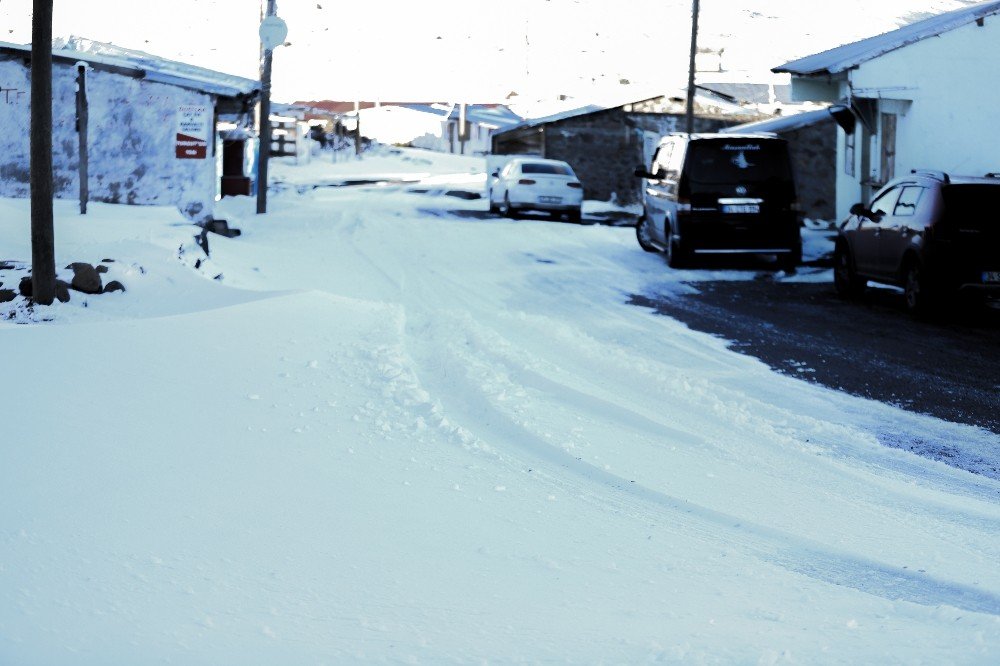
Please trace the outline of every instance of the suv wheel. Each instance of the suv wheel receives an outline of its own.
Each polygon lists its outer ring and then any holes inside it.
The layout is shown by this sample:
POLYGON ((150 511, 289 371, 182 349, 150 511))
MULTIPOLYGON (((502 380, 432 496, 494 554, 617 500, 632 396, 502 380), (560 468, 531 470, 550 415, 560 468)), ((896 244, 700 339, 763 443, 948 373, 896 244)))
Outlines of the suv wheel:
POLYGON ((932 294, 929 289, 922 269, 919 263, 913 260, 906 269, 904 285, 904 296, 906 308, 912 315, 921 316, 928 314, 932 308, 933 302, 932 294))
POLYGON ((636 225, 636 234, 638 243, 643 250, 647 252, 657 252, 658 248, 653 245, 646 225, 647 219, 644 215, 638 221, 636 225))
POLYGON ((834 286, 839 295, 848 298, 858 298, 864 290, 865 282, 856 274, 850 252, 843 243, 837 243, 834 254, 834 286))

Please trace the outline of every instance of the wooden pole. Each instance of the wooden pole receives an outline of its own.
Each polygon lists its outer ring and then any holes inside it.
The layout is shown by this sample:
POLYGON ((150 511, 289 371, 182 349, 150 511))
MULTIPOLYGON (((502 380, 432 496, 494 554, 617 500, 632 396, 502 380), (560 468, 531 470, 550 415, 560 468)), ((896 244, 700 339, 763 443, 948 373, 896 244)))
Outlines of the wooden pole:
POLYGON ((31 67, 30 144, 31 239, 32 245, 32 298, 37 304, 50 305, 55 297, 55 271, 53 213, 52 123, 52 26, 53 0, 33 0, 31 67))
POLYGON ((699 12, 699 0, 693 0, 692 19, 692 27, 690 51, 686 116, 686 131, 688 135, 692 134, 694 130, 694 111, 695 89, 695 80, 697 45, 698 24, 699 12))
POLYGON ((76 105, 77 105, 77 128, 79 143, 79 181, 80 214, 86 216, 89 197, 89 178, 88 137, 89 113, 86 91, 87 69, 86 64, 78 64, 76 105))
MULTIPOLYGON (((261 72, 261 92, 259 128, 260 142, 257 183, 257 214, 265 214, 267 207, 268 167, 272 137, 272 131, 269 118, 270 113, 271 76, 273 49, 264 48, 263 61, 261 72)), ((276 11, 275 0, 267 0, 266 16, 274 16, 276 11)))

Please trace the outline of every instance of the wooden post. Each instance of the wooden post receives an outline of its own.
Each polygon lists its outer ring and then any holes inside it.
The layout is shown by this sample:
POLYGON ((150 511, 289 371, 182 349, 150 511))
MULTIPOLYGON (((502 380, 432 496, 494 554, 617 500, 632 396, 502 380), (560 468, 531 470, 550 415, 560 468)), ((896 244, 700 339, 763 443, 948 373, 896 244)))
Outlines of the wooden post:
POLYGON ((88 138, 89 114, 86 89, 87 73, 87 65, 80 62, 77 66, 76 126, 79 142, 79 181, 80 214, 86 216, 89 197, 89 171, 88 138))
POLYGON ((698 25, 699 11, 699 0, 693 0, 692 21, 692 27, 690 51, 686 114, 686 131, 688 135, 692 134, 694 130, 694 113, 695 79, 698 25))
MULTIPOLYGON (((261 94, 259 128, 260 142, 257 183, 257 214, 265 214, 267 207, 268 167, 271 148, 272 134, 270 120, 270 110, 271 76, 273 49, 264 48, 263 61, 261 72, 261 94)), ((275 0, 267 0, 266 17, 275 16, 276 11, 275 0)))
POLYGON ((55 272, 53 212, 52 121, 52 26, 53 0, 33 0, 31 67, 30 145, 31 238, 32 246, 32 298, 37 304, 50 305, 55 297, 55 272))

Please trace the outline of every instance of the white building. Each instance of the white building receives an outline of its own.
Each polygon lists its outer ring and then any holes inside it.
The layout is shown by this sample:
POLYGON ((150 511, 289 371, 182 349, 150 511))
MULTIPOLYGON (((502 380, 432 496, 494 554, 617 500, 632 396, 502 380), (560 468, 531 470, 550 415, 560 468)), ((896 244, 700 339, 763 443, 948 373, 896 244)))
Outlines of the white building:
POLYGON ((895 176, 917 168, 933 169, 961 175, 978 175, 1000 171, 1000 125, 994 120, 1000 104, 1000 88, 994 79, 1000 67, 1000 2, 993 0, 925 19, 891 32, 799 59, 774 68, 774 73, 791 73, 794 99, 838 103, 844 107, 838 118, 842 128, 838 137, 837 213, 842 218, 853 203, 869 199, 873 191, 895 176))

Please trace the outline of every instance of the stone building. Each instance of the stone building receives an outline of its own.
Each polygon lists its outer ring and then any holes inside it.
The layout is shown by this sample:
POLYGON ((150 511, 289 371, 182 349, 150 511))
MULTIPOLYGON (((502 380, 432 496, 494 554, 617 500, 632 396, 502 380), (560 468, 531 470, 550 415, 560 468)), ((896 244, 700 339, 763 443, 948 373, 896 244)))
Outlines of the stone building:
MULTIPOLYGON (((635 166, 648 164, 657 143, 663 135, 686 129, 686 98, 679 96, 659 96, 611 107, 592 105, 550 116, 525 121, 493 134, 492 153, 499 155, 525 154, 566 161, 573 167, 584 186, 585 198, 627 205, 641 202, 640 180, 634 177, 635 166)), ((694 128, 695 132, 713 132, 725 127, 755 119, 759 116, 725 100, 699 94, 696 98, 694 128)))
POLYGON ((724 129, 725 133, 748 133, 771 132, 787 140, 794 174, 799 202, 802 207, 804 216, 816 220, 834 220, 836 216, 837 152, 838 125, 827 108, 761 121, 724 129))

